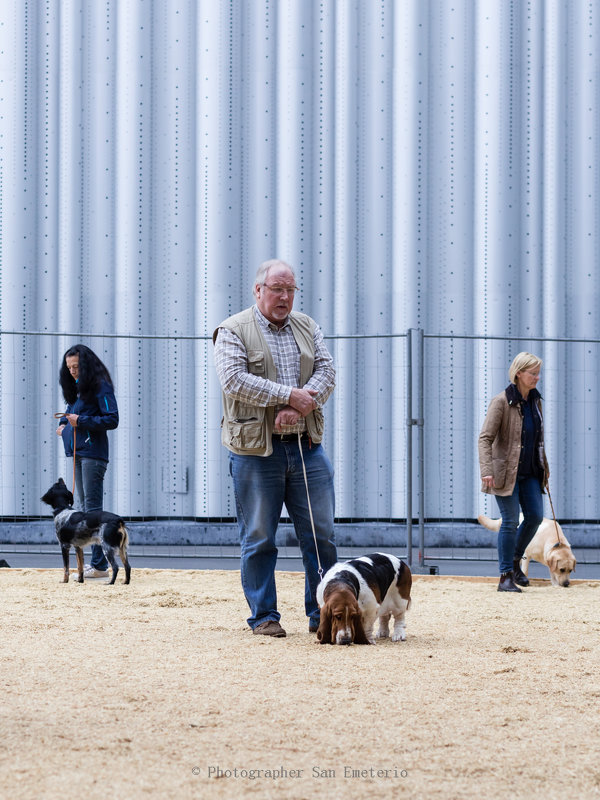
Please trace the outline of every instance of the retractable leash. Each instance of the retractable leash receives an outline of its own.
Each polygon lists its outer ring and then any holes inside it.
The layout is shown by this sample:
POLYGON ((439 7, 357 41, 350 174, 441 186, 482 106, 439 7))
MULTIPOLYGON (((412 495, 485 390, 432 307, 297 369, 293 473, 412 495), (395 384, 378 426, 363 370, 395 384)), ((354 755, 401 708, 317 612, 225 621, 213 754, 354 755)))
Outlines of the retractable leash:
MULTIPOLYGON (((76 427, 73 427, 73 485, 72 494, 75 495, 75 467, 76 445, 76 427)), ((66 412, 57 412, 53 415, 55 419, 60 419, 66 416, 66 412)))
POLYGON ((561 542, 558 529, 558 526, 554 510, 550 492, 548 479, 546 479, 545 487, 547 491, 550 504, 554 521, 557 538, 557 543, 553 546, 554 548, 560 546, 561 542))
POLYGON ((306 490, 309 513, 317 558, 318 566, 318 573, 321 581, 323 577, 323 569, 321 563, 318 549, 317 540, 312 510, 309 491, 307 476, 303 454, 301 439, 302 434, 298 430, 298 445, 301 457, 304 479, 306 490))

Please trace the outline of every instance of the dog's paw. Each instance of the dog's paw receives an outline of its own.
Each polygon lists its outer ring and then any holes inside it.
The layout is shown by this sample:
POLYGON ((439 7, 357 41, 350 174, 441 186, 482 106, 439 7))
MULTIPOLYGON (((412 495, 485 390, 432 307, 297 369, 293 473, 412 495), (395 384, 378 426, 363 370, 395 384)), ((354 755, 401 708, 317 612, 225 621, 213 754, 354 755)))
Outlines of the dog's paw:
POLYGON ((379 630, 376 635, 377 640, 378 639, 385 639, 389 638, 389 631, 381 630, 379 630))
POLYGON ((393 642, 402 641, 406 641, 406 634, 405 630, 400 632, 396 633, 393 634, 392 639, 393 642))

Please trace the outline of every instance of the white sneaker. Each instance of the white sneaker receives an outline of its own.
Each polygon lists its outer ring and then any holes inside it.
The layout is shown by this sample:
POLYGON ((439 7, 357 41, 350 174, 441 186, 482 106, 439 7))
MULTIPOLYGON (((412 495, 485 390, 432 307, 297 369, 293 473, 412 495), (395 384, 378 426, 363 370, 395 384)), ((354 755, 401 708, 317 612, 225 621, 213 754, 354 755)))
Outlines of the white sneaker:
POLYGON ((83 575, 84 579, 104 578, 109 576, 109 570, 98 570, 90 565, 84 565, 83 575))

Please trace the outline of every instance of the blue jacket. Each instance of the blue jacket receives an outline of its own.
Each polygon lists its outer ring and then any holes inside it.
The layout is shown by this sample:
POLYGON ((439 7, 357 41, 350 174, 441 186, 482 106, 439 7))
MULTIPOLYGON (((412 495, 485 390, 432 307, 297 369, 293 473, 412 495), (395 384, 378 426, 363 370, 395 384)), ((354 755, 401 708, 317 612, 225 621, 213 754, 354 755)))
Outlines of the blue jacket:
MULTIPOLYGON (((76 456, 98 459, 108 462, 109 453, 107 431, 117 427, 119 421, 118 408, 113 388, 107 381, 102 381, 98 392, 93 402, 86 402, 79 395, 74 404, 68 404, 66 412, 79 415, 77 427, 76 448, 76 456)), ((59 422, 66 425, 62 432, 62 436, 66 457, 73 456, 73 436, 74 430, 64 416, 59 422)))

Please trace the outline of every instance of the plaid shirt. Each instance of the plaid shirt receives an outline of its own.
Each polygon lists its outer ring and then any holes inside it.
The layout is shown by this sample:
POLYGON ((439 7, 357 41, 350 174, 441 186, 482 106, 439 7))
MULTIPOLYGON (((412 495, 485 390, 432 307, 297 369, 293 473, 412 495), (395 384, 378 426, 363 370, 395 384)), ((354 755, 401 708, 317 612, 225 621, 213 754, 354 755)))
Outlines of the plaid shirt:
MULTIPOLYGON (((255 317, 272 355, 277 374, 277 383, 248 372, 247 354, 244 346, 238 336, 226 328, 220 328, 216 341, 214 353, 216 370, 224 393, 247 405, 260 407, 275 406, 275 413, 288 404, 292 389, 300 386, 300 351, 288 321, 280 328, 268 321, 255 304, 253 308, 255 317)), ((314 332, 314 363, 313 374, 303 388, 316 390, 315 402, 320 406, 325 403, 335 387, 335 371, 332 358, 326 348, 321 330, 317 325, 314 332)), ((305 431, 305 421, 302 416, 295 426, 286 426, 285 431, 305 431)))

